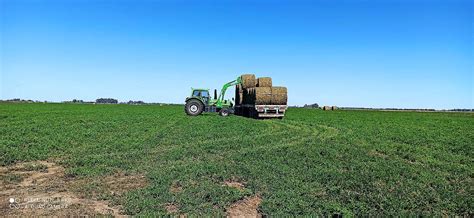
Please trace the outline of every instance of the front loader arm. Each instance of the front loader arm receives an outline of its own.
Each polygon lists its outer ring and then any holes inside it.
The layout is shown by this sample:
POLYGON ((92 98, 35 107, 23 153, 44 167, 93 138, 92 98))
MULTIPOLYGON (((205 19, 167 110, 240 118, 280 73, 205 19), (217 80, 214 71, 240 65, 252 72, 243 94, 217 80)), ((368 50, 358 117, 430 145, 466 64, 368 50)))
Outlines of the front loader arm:
POLYGON ((241 84, 241 77, 238 77, 237 79, 227 83, 223 85, 222 90, 221 88, 221 92, 218 98, 218 104, 220 104, 221 105, 224 100, 225 94, 227 90, 229 87, 241 84))

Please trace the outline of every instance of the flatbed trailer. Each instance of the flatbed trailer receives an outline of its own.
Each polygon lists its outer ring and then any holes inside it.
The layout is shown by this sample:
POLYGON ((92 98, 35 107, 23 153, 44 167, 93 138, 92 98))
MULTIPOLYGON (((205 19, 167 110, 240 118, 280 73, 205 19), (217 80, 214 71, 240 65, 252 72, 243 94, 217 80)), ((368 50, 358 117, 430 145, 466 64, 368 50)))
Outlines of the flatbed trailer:
POLYGON ((237 116, 238 115, 255 118, 283 118, 288 107, 287 105, 259 105, 243 104, 241 105, 235 105, 234 108, 234 112, 237 116))

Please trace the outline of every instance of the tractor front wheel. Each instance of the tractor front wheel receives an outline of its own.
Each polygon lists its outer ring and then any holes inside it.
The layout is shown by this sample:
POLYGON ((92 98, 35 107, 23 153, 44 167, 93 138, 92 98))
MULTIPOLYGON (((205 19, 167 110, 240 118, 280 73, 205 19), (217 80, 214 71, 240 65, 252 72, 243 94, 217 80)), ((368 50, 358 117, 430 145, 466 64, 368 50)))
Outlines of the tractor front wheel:
POLYGON ((199 115, 203 112, 204 106, 201 101, 194 99, 192 99, 188 101, 185 106, 185 111, 187 115, 195 116, 199 115))
POLYGON ((220 110, 219 114, 224 117, 228 116, 230 112, 229 111, 228 109, 224 108, 220 110))

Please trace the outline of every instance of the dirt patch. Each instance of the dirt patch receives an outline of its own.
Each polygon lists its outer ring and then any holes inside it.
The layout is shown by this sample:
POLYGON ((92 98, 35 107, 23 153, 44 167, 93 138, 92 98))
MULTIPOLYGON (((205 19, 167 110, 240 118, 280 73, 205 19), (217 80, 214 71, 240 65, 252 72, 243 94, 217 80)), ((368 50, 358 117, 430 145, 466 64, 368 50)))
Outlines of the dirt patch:
POLYGON ((108 176, 103 179, 100 180, 102 184, 105 184, 105 188, 113 195, 122 195, 127 192, 131 190, 135 190, 136 189, 145 187, 148 183, 145 177, 146 176, 141 175, 127 174, 123 173, 119 173, 111 176, 108 176))
POLYGON ((175 183, 174 181, 170 187, 170 192, 173 193, 178 193, 182 191, 183 189, 182 185, 178 182, 175 181, 175 183))
POLYGON ((224 185, 230 187, 235 188, 240 190, 244 190, 245 186, 245 184, 240 182, 235 181, 231 181, 232 180, 228 181, 224 181, 224 185))
POLYGON ((241 200, 231 205, 227 210, 227 217, 262 217, 262 215, 258 212, 258 208, 262 200, 259 196, 255 196, 251 197, 248 197, 241 200))
POLYGON ((376 150, 370 150, 368 153, 369 155, 375 157, 385 158, 389 157, 387 155, 376 150))
MULTIPOLYGON (((15 182, 5 180, 3 177, 0 181, 0 214, 11 216, 93 216, 101 214, 106 215, 121 216, 121 206, 111 206, 110 202, 91 198, 87 198, 82 194, 75 191, 73 187, 79 187, 85 184, 91 183, 90 179, 77 180, 65 177, 64 168, 52 162, 44 161, 37 161, 35 162, 22 163, 6 167, 0 167, 0 175, 6 175, 10 177, 21 177, 21 179, 15 182)), ((118 174, 98 179, 98 184, 103 184, 105 190, 113 195, 122 194, 129 190, 138 188, 146 185, 146 179, 142 176, 118 174)))
POLYGON ((179 212, 179 207, 177 205, 170 203, 169 203, 165 205, 165 207, 168 213, 170 214, 174 214, 179 212))

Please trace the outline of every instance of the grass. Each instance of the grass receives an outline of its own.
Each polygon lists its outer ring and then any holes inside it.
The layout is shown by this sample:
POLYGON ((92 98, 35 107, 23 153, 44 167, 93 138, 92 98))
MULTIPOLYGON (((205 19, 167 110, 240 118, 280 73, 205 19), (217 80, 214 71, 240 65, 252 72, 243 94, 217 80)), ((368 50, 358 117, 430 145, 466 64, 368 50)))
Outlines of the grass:
POLYGON ((328 215, 336 214, 351 215, 473 215, 474 139, 474 113, 437 113, 358 111, 325 111, 305 109, 290 109, 284 120, 256 120, 233 116, 225 118, 212 114, 195 117, 186 116, 181 106, 88 105, 58 104, 4 104, 0 105, 0 165, 6 165, 35 160, 54 159, 66 168, 68 176, 81 178, 106 176, 121 172, 145 174, 150 183, 147 187, 129 192, 118 200, 123 204, 125 212, 132 215, 166 215, 165 204, 178 205, 180 213, 193 214, 212 214, 223 215, 229 205, 247 196, 258 195, 263 199, 259 209, 265 215, 307 215, 311 214, 328 215), (227 180, 245 181, 245 188, 240 190, 222 185, 227 180), (170 192, 170 187, 177 184, 182 188, 179 192, 170 192))
POLYGON ((19 175, 8 174, 6 175, 0 175, 0 181, 1 181, 7 184, 15 184, 20 182, 23 181, 23 177, 19 175))
POLYGON ((38 171, 42 172, 46 171, 48 167, 45 165, 38 163, 27 163, 24 165, 24 169, 27 171, 38 171))

